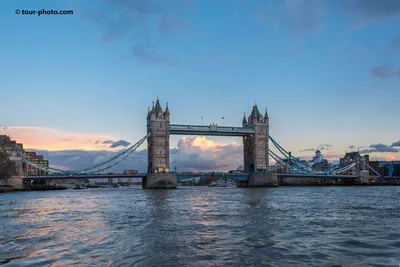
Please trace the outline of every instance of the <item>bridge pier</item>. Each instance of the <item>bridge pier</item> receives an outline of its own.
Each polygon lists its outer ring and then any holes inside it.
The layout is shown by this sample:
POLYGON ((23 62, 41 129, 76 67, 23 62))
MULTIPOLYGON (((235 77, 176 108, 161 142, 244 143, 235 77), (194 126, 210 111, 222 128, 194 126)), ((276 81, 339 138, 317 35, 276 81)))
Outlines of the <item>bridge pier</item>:
POLYGON ((359 172, 358 179, 357 179, 359 184, 364 184, 369 183, 369 180, 374 177, 369 175, 369 171, 367 170, 360 170, 359 172))
POLYGON ((176 173, 148 173, 147 175, 142 178, 142 188, 145 189, 176 189, 177 187, 177 177, 176 173))
POLYGON ((13 187, 17 189, 25 189, 24 180, 23 182, 23 177, 21 176, 13 176, 10 178, 8 178, 8 182, 7 180, 8 185, 13 187))
POLYGON ((255 172, 253 173, 249 173, 249 177, 248 186, 251 187, 277 187, 279 186, 278 179, 278 175, 277 173, 259 172, 255 172))

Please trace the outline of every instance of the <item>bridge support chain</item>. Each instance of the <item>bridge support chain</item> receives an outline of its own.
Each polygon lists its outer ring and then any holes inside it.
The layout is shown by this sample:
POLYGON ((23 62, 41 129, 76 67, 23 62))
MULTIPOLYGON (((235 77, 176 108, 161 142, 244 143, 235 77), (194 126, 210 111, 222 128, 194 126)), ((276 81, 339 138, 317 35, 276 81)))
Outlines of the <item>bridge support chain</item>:
POLYGON ((278 179, 278 174, 276 173, 262 172, 252 172, 254 173, 249 173, 249 177, 248 184, 249 187, 277 187, 279 186, 278 179))
POLYGON ((148 173, 147 175, 142 178, 142 188, 145 189, 176 189, 177 187, 177 177, 176 173, 148 173))

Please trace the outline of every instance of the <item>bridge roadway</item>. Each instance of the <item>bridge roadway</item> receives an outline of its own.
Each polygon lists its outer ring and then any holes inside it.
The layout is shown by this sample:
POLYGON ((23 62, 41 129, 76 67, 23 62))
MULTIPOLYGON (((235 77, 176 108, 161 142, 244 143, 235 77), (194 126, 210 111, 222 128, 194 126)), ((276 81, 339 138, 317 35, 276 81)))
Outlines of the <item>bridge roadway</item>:
MULTIPOLYGON (((136 174, 62 174, 40 175, 33 175, 23 176, 23 180, 44 180, 67 179, 93 179, 116 178, 140 178, 146 175, 148 173, 138 173, 136 174)), ((216 172, 200 172, 198 173, 177 173, 178 181, 195 178, 195 177, 214 176, 242 181, 248 181, 248 173, 238 173, 216 172)), ((323 175, 301 174, 278 174, 278 177, 297 178, 323 178, 346 179, 353 179, 357 176, 345 175, 323 175)))

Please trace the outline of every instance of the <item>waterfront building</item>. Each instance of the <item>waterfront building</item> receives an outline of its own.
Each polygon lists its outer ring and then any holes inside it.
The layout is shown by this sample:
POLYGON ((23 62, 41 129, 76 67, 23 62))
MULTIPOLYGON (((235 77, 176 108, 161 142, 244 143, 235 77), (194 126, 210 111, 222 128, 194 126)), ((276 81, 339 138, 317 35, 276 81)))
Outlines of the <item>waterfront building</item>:
POLYGON ((318 170, 320 171, 325 170, 330 168, 330 165, 326 159, 325 158, 322 162, 316 163, 317 164, 313 165, 313 169, 318 170))
POLYGON ((320 150, 315 151, 315 155, 312 160, 308 161, 308 166, 312 167, 315 170, 321 171, 322 170, 329 169, 329 164, 327 160, 324 157, 320 150))
POLYGON ((7 152, 7 154, 11 155, 12 151, 14 151, 14 148, 16 144, 16 141, 11 140, 11 138, 9 136, 5 135, 0 135, 0 149, 1 149, 3 153, 3 151, 7 152))
MULTIPOLYGON (((369 163, 370 167, 377 171, 381 176, 384 176, 385 174, 385 168, 381 162, 382 161, 369 161, 369 163)), ((371 170, 369 170, 369 175, 374 176, 377 174, 371 170)))
MULTIPOLYGON (((372 168, 376 170, 380 175, 385 176, 393 176, 400 177, 400 161, 370 161, 369 164, 372 168)), ((375 176, 376 174, 370 170, 370 175, 374 175, 375 176)))
MULTIPOLYGON (((37 165, 41 165, 45 167, 49 167, 49 163, 48 160, 45 160, 42 155, 37 155, 36 152, 30 152, 24 151, 24 157, 28 159, 28 160, 37 164, 37 165)), ((48 172, 46 171, 40 170, 40 169, 28 164, 24 163, 23 166, 24 174, 27 175, 48 175, 48 172)))
MULTIPOLYGON (((277 173, 280 173, 284 174, 286 173, 290 173, 290 171, 286 166, 279 162, 276 162, 275 166, 277 173)), ((284 162, 282 163, 287 164, 287 159, 283 159, 284 162)))
POLYGON ((16 146, 16 141, 11 140, 10 136, 4 135, 0 135, 0 153, 2 154, 2 158, 0 159, 0 163, 2 163, 0 171, 2 173, 0 178, 0 186, 5 185, 10 186, 14 186, 18 188, 23 188, 22 181, 20 178, 22 175, 22 165, 21 160, 18 156, 16 146))

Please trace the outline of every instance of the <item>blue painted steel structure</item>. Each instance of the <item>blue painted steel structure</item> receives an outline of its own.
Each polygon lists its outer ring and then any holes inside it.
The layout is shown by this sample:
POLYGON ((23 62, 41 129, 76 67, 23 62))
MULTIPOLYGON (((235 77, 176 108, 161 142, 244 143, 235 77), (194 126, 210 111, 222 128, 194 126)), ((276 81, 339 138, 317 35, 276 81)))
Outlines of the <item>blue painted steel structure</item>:
POLYGON ((177 173, 177 178, 178 182, 186 180, 188 180, 199 177, 214 177, 225 178, 234 180, 239 181, 248 181, 248 174, 246 173, 236 173, 216 172, 201 172, 197 173, 177 173))
MULTIPOLYGON (((39 179, 86 178, 96 179, 96 178, 129 177, 142 177, 146 173, 136 174, 116 174, 112 176, 100 173, 114 166, 125 159, 137 149, 146 139, 150 133, 145 136, 135 144, 111 158, 103 162, 84 169, 72 171, 68 171, 42 166, 30 161, 26 158, 22 157, 23 162, 53 174, 45 177, 39 176, 27 176, 23 178, 28 180, 39 179)), ((280 177, 299 177, 320 178, 329 176, 337 178, 337 174, 354 167, 354 163, 344 167, 336 166, 326 171, 316 171, 305 165, 285 150, 270 136, 270 140, 274 144, 284 157, 284 159, 280 157, 269 149, 269 155, 282 165, 292 172, 291 174, 279 174, 280 177)), ((202 134, 206 131, 211 135, 237 136, 241 135, 245 135, 254 131, 250 128, 234 127, 217 127, 216 125, 206 126, 170 125, 176 135, 184 133, 189 134, 202 134)), ((234 179, 244 181, 248 180, 248 174, 216 173, 178 173, 178 180, 188 177, 209 176, 215 175, 234 179)))
POLYGON ((206 136, 204 135, 211 136, 245 136, 249 134, 254 134, 254 129, 251 127, 239 127, 223 126, 211 125, 207 126, 193 125, 185 125, 171 124, 169 130, 170 128, 170 134, 179 135, 197 135, 206 136))
POLYGON ((146 175, 146 173, 130 174, 111 174, 113 175, 105 174, 84 174, 73 173, 69 174, 61 174, 39 175, 31 175, 25 176, 22 178, 26 181, 33 180, 47 180, 66 179, 94 179, 115 178, 140 178, 146 175))
POLYGON ((292 173, 290 174, 278 174, 278 177, 297 178, 323 178, 342 179, 355 179, 356 177, 357 176, 347 175, 325 175, 313 174, 315 175, 309 174, 300 174, 292 173))
MULTIPOLYGON (((44 175, 40 175, 24 176, 23 179, 27 181, 32 180, 45 180, 68 179, 94 179, 117 178, 139 178, 144 177, 147 173, 138 173, 136 174, 62 174, 44 175)), ((177 173, 177 177, 178 182, 181 181, 188 180, 199 177, 214 177, 225 178, 240 181, 248 181, 248 173, 238 173, 216 172, 200 172, 196 173, 177 173)), ((278 177, 284 177, 291 178, 289 177, 306 178, 321 178, 344 179, 354 179, 356 176, 344 175, 329 175, 307 174, 299 174, 293 173, 291 174, 278 174, 278 177)))
MULTIPOLYGON (((116 178, 139 178, 144 177, 148 173, 126 174, 76 174, 70 173, 72 174, 62 174, 44 175, 40 175, 24 176, 23 179, 28 181, 29 180, 45 180, 66 179, 93 179, 116 178)), ((248 181, 248 174, 244 173, 236 173, 214 172, 200 172, 198 173, 177 173, 178 181, 187 179, 191 179, 197 177, 205 177, 209 176, 220 177, 238 180, 243 181, 248 181)))

